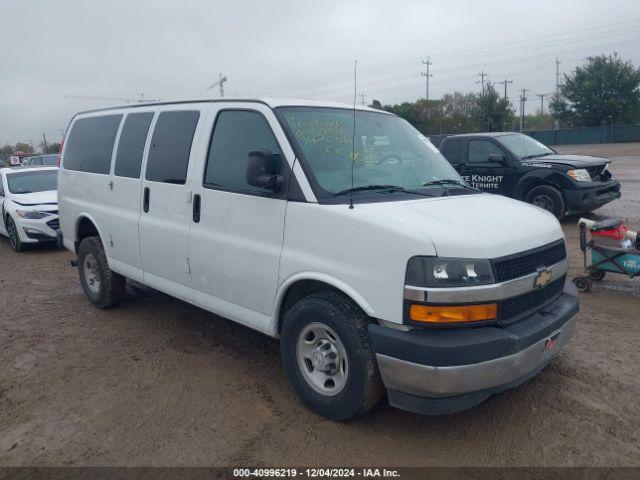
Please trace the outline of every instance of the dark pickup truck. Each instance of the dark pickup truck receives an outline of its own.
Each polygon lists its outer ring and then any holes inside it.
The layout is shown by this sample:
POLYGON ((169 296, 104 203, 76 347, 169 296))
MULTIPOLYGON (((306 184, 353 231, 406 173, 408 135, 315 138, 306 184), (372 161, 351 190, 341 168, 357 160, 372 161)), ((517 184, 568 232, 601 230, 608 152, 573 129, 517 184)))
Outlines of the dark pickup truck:
POLYGON ((568 213, 582 213, 594 210, 621 196, 619 182, 614 179, 608 168, 609 159, 578 155, 562 155, 527 135, 507 132, 453 135, 445 137, 439 145, 440 151, 469 184, 486 192, 498 194, 525 201, 550 211, 560 220, 568 213))

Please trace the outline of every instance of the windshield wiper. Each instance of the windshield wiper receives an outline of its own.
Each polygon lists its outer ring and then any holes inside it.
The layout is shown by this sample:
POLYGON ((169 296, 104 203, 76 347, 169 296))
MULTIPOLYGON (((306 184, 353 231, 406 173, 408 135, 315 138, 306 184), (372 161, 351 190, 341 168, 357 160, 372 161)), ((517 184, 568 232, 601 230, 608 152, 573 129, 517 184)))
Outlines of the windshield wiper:
POLYGON ((335 194, 335 196, 339 196, 354 192, 374 190, 386 190, 390 192, 408 192, 404 187, 393 185, 387 185, 381 184, 383 185, 373 185, 361 186, 343 190, 335 194))
POLYGON ((535 154, 529 155, 522 157, 522 160, 533 158, 537 158, 546 156, 551 155, 554 153, 552 152, 548 152, 540 154, 535 154))
POLYGON ((442 186, 453 185, 461 187, 470 190, 475 191, 479 191, 477 188, 473 187, 454 179, 438 179, 440 180, 435 180, 424 183, 421 187, 438 186, 442 186))

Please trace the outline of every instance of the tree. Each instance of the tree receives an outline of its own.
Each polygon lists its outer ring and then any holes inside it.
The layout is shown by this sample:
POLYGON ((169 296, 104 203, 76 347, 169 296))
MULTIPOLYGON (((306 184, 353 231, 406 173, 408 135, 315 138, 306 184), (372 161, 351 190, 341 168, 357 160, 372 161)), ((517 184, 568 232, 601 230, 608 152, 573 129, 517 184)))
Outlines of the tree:
POLYGON ((485 88, 485 94, 455 92, 451 94, 445 94, 442 99, 426 101, 422 99, 412 103, 408 101, 398 105, 386 105, 385 109, 402 117, 423 133, 429 135, 447 133, 462 133, 492 130, 502 130, 510 126, 514 115, 514 110, 508 99, 504 100, 490 83, 485 88))
POLYGON ((492 83, 488 82, 484 89, 484 93, 476 97, 477 107, 474 112, 480 131, 493 131, 506 130, 514 118, 515 110, 508 99, 499 94, 492 83))
POLYGON ((35 153, 33 148, 30 144, 18 142, 15 146, 14 148, 15 150, 13 151, 21 151, 27 154, 31 154, 35 153))
POLYGON ((6 155, 10 155, 12 154, 14 150, 13 146, 7 144, 1 148, 0 149, 0 154, 6 155))
POLYGON ((60 153, 61 144, 56 142, 48 144, 48 149, 50 154, 55 154, 60 153))
POLYGON ((560 95, 552 99, 550 107, 554 117, 561 121, 563 125, 572 126, 593 126, 606 124, 610 122, 621 123, 632 123, 640 120, 640 70, 635 68, 629 60, 625 62, 615 54, 607 56, 603 55, 588 58, 586 64, 577 68, 572 74, 564 76, 564 82, 560 89, 560 95))
POLYGON ((49 143, 45 144, 44 140, 38 144, 40 145, 39 146, 40 150, 44 153, 52 154, 59 153, 60 149, 60 143, 49 143))

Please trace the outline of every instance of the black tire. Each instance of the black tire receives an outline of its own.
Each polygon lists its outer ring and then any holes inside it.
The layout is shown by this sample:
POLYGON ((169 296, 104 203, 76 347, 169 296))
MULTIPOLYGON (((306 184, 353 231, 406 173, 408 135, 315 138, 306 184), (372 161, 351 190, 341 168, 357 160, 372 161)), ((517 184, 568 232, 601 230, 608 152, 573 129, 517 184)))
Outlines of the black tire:
POLYGON ((595 269, 597 270, 592 270, 590 273, 590 278, 595 281, 601 281, 605 278, 606 274, 606 272, 607 271, 595 269))
POLYGON ((331 292, 318 292, 300 300, 285 314, 281 339, 281 351, 286 375, 300 398, 311 410, 328 419, 342 421, 361 415, 376 405, 382 396, 383 389, 374 354, 370 345, 367 327, 369 319, 356 304, 342 294, 331 292), (331 396, 318 393, 306 379, 298 362, 297 347, 300 334, 310 325, 320 322, 327 326, 338 336, 348 359, 348 374, 344 386, 338 394, 331 396))
POLYGON ((78 266, 80 282, 85 293, 92 303, 97 307, 102 309, 113 307, 121 303, 123 298, 126 284, 126 278, 110 270, 107 261, 103 246, 98 236, 94 236, 83 239, 80 244, 78 251, 78 266))
POLYGON ((535 187, 529 191, 525 197, 526 202, 537 206, 553 213, 558 220, 562 220, 564 217, 566 209, 566 204, 560 191, 553 187, 545 185, 535 187))
POLYGON ((586 276, 581 276, 573 279, 573 282, 577 289, 581 292, 585 292, 585 293, 590 291, 592 287, 592 281, 590 277, 586 276))
POLYGON ((7 215, 5 222, 5 227, 13 250, 17 252, 24 251, 24 245, 20 239, 14 220, 12 219, 10 215, 7 215))

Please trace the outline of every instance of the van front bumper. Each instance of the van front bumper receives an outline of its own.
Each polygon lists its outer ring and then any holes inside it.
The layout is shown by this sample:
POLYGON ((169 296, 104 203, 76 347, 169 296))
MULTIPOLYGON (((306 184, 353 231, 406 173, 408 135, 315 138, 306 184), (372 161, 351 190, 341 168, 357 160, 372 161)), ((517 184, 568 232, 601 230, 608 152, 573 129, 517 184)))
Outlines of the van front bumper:
POLYGON ((387 390, 389 402, 392 406, 422 414, 435 415, 453 413, 467 409, 485 400, 492 395, 521 384, 541 371, 569 340, 573 334, 579 305, 577 291, 571 282, 566 281, 562 295, 555 301, 520 321, 506 327, 490 326, 476 328, 418 329, 402 331, 374 324, 370 325, 369 330, 382 379, 387 390))

